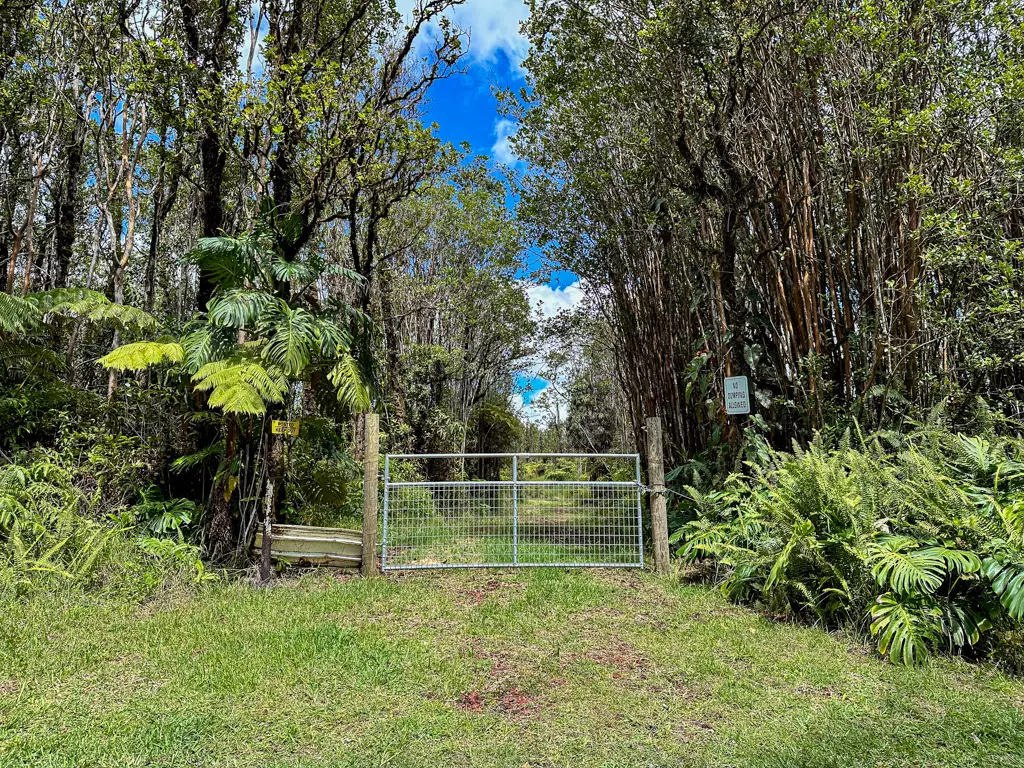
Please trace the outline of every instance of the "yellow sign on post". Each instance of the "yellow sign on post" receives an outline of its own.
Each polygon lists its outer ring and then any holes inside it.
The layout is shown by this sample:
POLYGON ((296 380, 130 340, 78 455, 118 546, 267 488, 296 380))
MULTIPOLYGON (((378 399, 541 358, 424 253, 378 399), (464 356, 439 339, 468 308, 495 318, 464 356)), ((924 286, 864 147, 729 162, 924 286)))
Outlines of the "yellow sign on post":
POLYGON ((272 420, 272 433, 277 434, 281 434, 293 436, 299 436, 299 431, 300 423, 296 421, 286 421, 272 420))

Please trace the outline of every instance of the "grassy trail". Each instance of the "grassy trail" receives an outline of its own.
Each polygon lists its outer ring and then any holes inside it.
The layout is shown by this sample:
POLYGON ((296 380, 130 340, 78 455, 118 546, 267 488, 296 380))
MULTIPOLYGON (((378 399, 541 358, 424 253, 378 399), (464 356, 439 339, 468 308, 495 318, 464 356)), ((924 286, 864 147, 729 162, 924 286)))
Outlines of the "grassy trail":
POLYGON ((812 629, 773 624, 703 588, 679 587, 636 572, 541 571, 518 573, 458 572, 363 581, 317 574, 261 592, 240 585, 214 586, 200 594, 138 608, 33 603, 7 608, 0 622, 0 766, 307 766, 311 768, 397 766, 745 766, 1024 766, 1024 684, 987 669, 945 659, 918 670, 899 669, 873 657, 865 647, 812 629))

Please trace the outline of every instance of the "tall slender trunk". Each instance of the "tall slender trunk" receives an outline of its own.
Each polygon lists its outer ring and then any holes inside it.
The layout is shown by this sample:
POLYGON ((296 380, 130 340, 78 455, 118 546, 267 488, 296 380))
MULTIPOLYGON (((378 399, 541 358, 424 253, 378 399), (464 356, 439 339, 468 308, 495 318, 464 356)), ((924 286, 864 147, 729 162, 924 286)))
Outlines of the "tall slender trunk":
POLYGON ((80 119, 75 128, 72 140, 65 148, 65 177, 59 188, 55 203, 54 218, 55 227, 54 250, 55 271, 53 284, 55 288, 65 288, 72 259, 76 233, 77 211, 77 199, 81 178, 86 130, 80 119))

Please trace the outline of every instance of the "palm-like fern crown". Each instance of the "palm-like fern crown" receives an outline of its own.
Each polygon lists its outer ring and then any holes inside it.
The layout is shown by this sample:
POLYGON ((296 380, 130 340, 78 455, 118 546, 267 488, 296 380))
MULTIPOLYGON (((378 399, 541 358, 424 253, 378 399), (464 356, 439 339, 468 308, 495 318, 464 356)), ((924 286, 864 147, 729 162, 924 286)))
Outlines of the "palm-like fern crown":
POLYGON ((181 364, 198 391, 209 392, 209 404, 231 414, 263 415, 269 404, 283 403, 291 380, 303 377, 311 367, 324 368, 341 401, 357 410, 370 408, 372 395, 366 363, 352 352, 357 336, 368 331, 372 323, 365 314, 344 303, 321 305, 316 288, 327 275, 339 274, 352 280, 362 280, 358 275, 313 256, 301 261, 287 261, 280 256, 269 228, 264 226, 240 237, 201 238, 190 256, 217 287, 206 311, 188 324, 179 343, 145 342, 120 348, 100 360, 107 367, 135 370, 166 362, 181 364))
POLYGON ((40 321, 49 316, 76 318, 107 325, 144 330, 155 328, 158 323, 151 315, 137 308, 112 302, 101 293, 83 288, 67 288, 35 293, 22 297, 0 293, 0 332, 15 334, 24 334, 37 326, 40 321))

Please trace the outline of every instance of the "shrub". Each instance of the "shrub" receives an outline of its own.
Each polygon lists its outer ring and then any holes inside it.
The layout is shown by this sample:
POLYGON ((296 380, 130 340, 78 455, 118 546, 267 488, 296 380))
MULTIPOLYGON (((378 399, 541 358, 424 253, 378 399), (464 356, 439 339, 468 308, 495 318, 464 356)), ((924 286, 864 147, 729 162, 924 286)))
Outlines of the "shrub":
POLYGON ((690 561, 709 559, 717 562, 722 591, 733 600, 759 602, 778 615, 813 619, 827 626, 849 626, 875 637, 879 652, 895 662, 915 665, 937 649, 962 654, 999 656, 998 639, 1016 637, 1024 617, 1024 440, 1008 438, 986 439, 927 429, 905 436, 885 432, 866 437, 848 431, 831 446, 819 435, 806 449, 795 445, 792 453, 763 449, 742 474, 732 475, 715 491, 682 486, 692 518, 673 534, 681 556, 690 561))
POLYGON ((140 598, 169 580, 203 581, 210 577, 199 559, 198 549, 182 541, 159 540, 151 534, 162 531, 180 535, 180 520, 167 512, 140 516, 140 510, 152 511, 157 502, 149 497, 133 508, 124 506, 124 500, 139 496, 138 485, 145 447, 133 441, 103 439, 84 450, 81 441, 68 442, 63 450, 40 449, 14 456, 14 461, 0 466, 0 598, 12 599, 34 592, 72 589, 109 591, 140 598))

